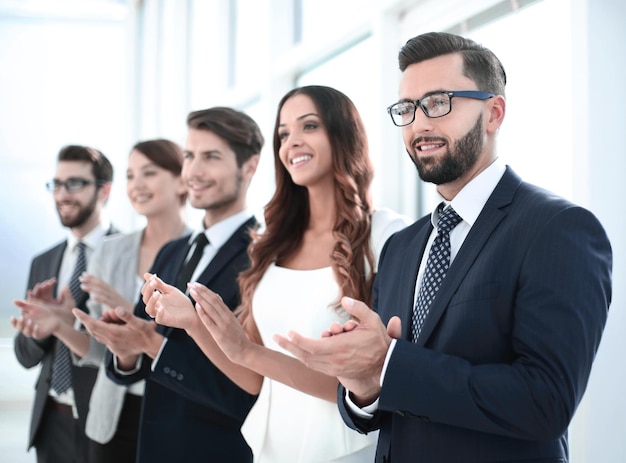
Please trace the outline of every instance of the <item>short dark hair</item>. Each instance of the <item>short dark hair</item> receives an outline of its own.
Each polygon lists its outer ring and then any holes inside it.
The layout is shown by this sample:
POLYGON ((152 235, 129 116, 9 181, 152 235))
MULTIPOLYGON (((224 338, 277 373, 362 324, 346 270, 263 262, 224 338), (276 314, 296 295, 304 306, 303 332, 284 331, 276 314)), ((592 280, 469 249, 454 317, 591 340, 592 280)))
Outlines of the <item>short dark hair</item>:
POLYGON ((113 178, 113 166, 106 156, 100 151, 92 147, 77 145, 67 145, 62 148, 58 154, 57 161, 81 161, 90 163, 92 166, 92 172, 96 180, 97 184, 102 184, 112 182, 113 178))
POLYGON ((240 167, 250 158, 254 155, 260 153, 264 143, 264 139, 256 122, 248 115, 240 111, 227 107, 214 107, 209 109, 194 111, 187 116, 187 124, 189 128, 210 131, 225 140, 235 153, 238 166, 240 167))
POLYGON ((417 63, 440 56, 448 54, 458 53, 462 56, 464 64, 464 75, 476 82, 479 90, 505 96, 506 75, 503 65, 492 51, 470 39, 449 33, 437 32, 430 32, 409 39, 401 49, 398 57, 400 70, 404 72, 409 65, 417 63))

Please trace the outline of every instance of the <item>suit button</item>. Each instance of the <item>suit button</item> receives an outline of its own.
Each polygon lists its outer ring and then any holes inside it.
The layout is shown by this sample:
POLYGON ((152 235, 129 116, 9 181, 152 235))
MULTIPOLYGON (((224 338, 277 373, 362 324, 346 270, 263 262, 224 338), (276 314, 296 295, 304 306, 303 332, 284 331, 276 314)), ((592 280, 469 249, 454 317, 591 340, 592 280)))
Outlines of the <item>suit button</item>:
POLYGON ((165 374, 169 374, 170 372, 170 368, 166 366, 166 367, 163 368, 163 370, 165 374))
POLYGON ((177 374, 177 372, 176 371, 172 369, 170 372, 170 376, 173 378, 175 378, 177 374))
POLYGON ((179 373, 177 377, 178 380, 181 381, 183 380, 183 375, 179 373))

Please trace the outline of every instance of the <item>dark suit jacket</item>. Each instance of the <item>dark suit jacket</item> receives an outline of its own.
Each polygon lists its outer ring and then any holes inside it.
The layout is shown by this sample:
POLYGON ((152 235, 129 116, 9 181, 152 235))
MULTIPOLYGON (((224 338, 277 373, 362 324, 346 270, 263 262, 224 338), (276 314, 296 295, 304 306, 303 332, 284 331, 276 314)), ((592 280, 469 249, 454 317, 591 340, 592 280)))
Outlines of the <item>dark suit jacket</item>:
POLYGON ((595 217, 589 212, 536 187, 525 184, 509 167, 487 202, 458 253, 432 305, 417 344, 408 342, 415 284, 420 260, 432 227, 428 216, 390 238, 383 252, 374 291, 374 306, 385 325, 394 314, 402 318, 403 338, 398 340, 387 367, 375 417, 369 421, 356 418, 346 408, 341 387, 339 405, 346 424, 363 432, 380 429, 376 462, 385 462, 564 462, 568 460, 567 427, 582 397, 607 316, 611 295, 612 252, 606 233, 595 217))
MULTIPOLYGON (((14 340, 14 348, 17 359, 25 368, 31 368, 41 363, 41 371, 35 386, 36 391, 33 405, 28 447, 32 447, 42 420, 50 387, 52 367, 56 342, 56 337, 52 336, 42 340, 35 340, 18 333, 14 340)), ((27 289, 31 289, 38 283, 53 277, 58 277, 64 252, 67 246, 67 241, 64 241, 34 258, 31 265, 27 289)), ((97 368, 89 367, 79 367, 72 365, 72 384, 78 415, 81 427, 84 430, 91 391, 97 375, 97 368)), ((77 307, 88 313, 86 304, 87 296, 83 300, 77 301, 77 307)), ((107 232, 107 235, 119 232, 112 225, 107 232)))
MULTIPOLYGON (((232 382, 216 367, 211 363, 185 331, 158 325, 158 331, 168 338, 155 367, 151 372, 152 359, 144 355, 140 371, 133 375, 119 376, 113 366, 113 357, 109 351, 106 356, 107 375, 116 382, 122 384, 131 384, 141 379, 146 379, 139 438, 138 462, 191 462, 202 461, 219 463, 252 461, 251 452, 240 432, 240 427, 257 397, 248 394, 232 382)), ((250 241, 249 230, 257 226, 256 220, 251 218, 235 232, 219 251, 197 280, 219 294, 230 308, 234 309, 240 302, 239 288, 236 279, 238 274, 249 266, 247 247, 250 241)), ((167 243, 158 254, 151 270, 167 283, 174 284, 189 250, 189 236, 167 243)), ((135 315, 144 318, 148 318, 141 298, 135 308, 135 315)))

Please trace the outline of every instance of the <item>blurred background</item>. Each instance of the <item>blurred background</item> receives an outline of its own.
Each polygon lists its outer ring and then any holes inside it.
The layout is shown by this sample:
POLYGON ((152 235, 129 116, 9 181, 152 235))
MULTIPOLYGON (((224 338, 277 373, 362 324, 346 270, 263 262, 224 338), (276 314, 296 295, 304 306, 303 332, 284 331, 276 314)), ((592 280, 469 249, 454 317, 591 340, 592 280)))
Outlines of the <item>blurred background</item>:
MULTIPOLYGON (((184 144, 188 111, 226 104, 248 112, 260 125, 267 142, 249 196, 249 206, 260 216, 274 189, 271 138, 277 104, 282 95, 295 86, 310 84, 331 85, 351 97, 365 120, 376 174, 373 189, 375 204, 418 218, 430 209, 433 190, 420 182, 402 146, 400 130, 393 126, 384 108, 396 100, 400 73, 397 66, 397 51, 409 38, 427 31, 448 31, 471 37, 496 52, 507 70, 507 115, 499 136, 499 156, 527 181, 543 186, 592 210, 606 227, 614 248, 614 296, 609 319, 587 392, 570 428, 571 463, 626 462, 626 400, 623 393, 626 376, 625 314, 626 220, 615 208, 625 194, 626 151, 619 135, 626 125, 623 107, 626 100, 626 1, 611 0, 0 0, 0 223, 3 237, 0 241, 0 375, 0 460, 12 463, 35 461, 34 454, 25 452, 33 385, 38 371, 27 371, 17 364, 12 349, 13 330, 8 318, 18 312, 11 300, 24 296, 31 257, 66 237, 44 183, 54 175, 56 153, 66 144, 85 144, 101 149, 112 161, 116 170, 113 192, 106 210, 112 221, 125 232, 143 225, 128 203, 125 191, 126 160, 132 145, 139 140, 162 137, 184 144)), ((202 215, 189 208, 188 221, 194 227, 202 215)))

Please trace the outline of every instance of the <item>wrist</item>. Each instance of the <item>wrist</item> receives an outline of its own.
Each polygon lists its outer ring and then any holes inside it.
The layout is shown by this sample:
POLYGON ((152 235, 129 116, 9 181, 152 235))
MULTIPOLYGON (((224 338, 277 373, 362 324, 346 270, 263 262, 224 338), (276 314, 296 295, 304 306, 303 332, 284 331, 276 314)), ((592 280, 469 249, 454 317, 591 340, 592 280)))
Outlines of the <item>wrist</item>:
POLYGON ((117 362, 117 368, 122 371, 129 371, 135 369, 137 363, 138 357, 133 355, 131 356, 120 356, 116 356, 117 362))
POLYGON ((349 392, 350 398, 354 404, 361 408, 368 406, 375 402, 380 396, 381 390, 380 386, 377 384, 365 389, 364 387, 363 389, 355 387, 353 389, 347 388, 349 392))
POLYGON ((156 358, 160 350, 163 343, 164 337, 155 331, 152 331, 148 338, 145 346, 144 347, 143 352, 151 358, 154 359, 156 358))

